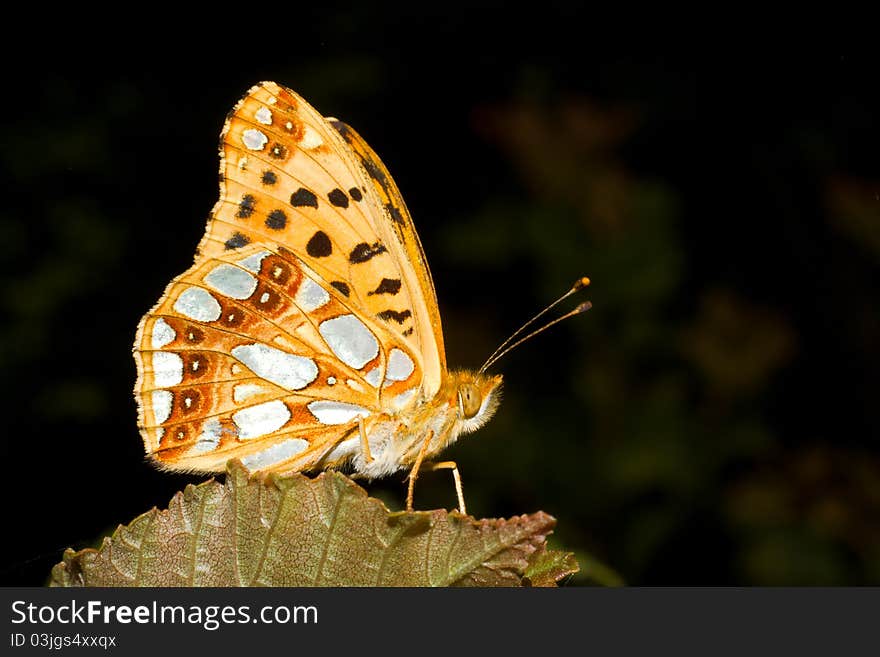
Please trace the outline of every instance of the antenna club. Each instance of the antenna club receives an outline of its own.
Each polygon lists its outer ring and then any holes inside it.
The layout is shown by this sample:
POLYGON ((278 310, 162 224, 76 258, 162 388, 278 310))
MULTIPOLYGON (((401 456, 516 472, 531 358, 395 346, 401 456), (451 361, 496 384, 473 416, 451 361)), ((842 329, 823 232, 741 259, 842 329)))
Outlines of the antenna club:
POLYGON ((592 283, 588 277, 583 277, 576 281, 572 287, 572 291, 577 291, 586 287, 592 283))
POLYGON ((530 325, 575 292, 589 285, 591 280, 587 277, 582 277, 573 284, 571 289, 549 305, 519 328, 498 347, 480 368, 478 372, 482 374, 500 358, 522 343, 565 319, 590 309, 593 305, 588 301, 583 303, 573 310, 547 323, 540 328, 519 339, 517 339, 530 325))

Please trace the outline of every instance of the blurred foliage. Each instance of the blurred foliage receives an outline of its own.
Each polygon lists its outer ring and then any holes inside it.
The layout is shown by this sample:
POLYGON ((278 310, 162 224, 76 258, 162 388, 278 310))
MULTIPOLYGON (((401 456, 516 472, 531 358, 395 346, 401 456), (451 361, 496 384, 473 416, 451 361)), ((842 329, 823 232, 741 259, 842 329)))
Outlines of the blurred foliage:
POLYGON ((880 553, 880 463, 875 456, 858 450, 847 450, 826 446, 813 446, 803 451, 776 453, 754 471, 743 476, 727 490, 726 515, 736 535, 745 547, 737 565, 742 577, 754 582, 771 585, 789 585, 811 582, 818 585, 832 585, 844 581, 878 581, 878 559, 880 553))
MULTIPOLYGON (((505 375, 504 401, 494 421, 447 453, 460 464, 469 508, 480 516, 509 516, 542 508, 558 519, 556 541, 575 552, 582 569, 568 584, 880 584, 880 424, 876 410, 880 370, 880 160, 880 94, 863 81, 875 77, 877 58, 591 59, 580 51, 538 56, 516 50, 490 54, 353 53, 331 41, 307 56, 289 56, 257 70, 248 61, 220 70, 212 60, 120 74, 87 67, 41 72, 30 82, 32 110, 6 119, 0 173, 14 189, 2 209, 0 362, 9 385, 5 461, 39 465, 60 491, 77 490, 78 515, 58 514, 57 522, 10 549, 20 562, 46 553, 45 564, 3 575, 6 582, 36 583, 73 536, 87 543, 110 521, 161 503, 190 478, 155 472, 143 459, 130 390, 135 378, 130 352, 135 326, 170 278, 188 267, 216 193, 216 139, 225 113, 251 83, 266 77, 295 88, 325 114, 340 116, 365 136, 393 173, 415 218, 437 283, 450 365, 477 366, 510 332, 584 274, 594 281, 584 294, 595 307, 515 350, 495 367, 505 375)), ((343 38, 380 20, 364 8, 319 19, 315 32, 343 38)), ((419 479, 418 508, 453 505, 450 478, 439 472, 419 479)), ((18 527, 57 511, 57 494, 11 511, 18 527)), ((401 507, 403 483, 394 476, 369 488, 392 508, 401 507)), ((443 22, 449 39, 478 20, 443 22)))
POLYGON ((869 182, 850 179, 842 176, 829 179, 826 186, 826 201, 830 217, 835 229, 849 236, 856 247, 867 250, 874 257, 880 256, 880 182, 869 182))

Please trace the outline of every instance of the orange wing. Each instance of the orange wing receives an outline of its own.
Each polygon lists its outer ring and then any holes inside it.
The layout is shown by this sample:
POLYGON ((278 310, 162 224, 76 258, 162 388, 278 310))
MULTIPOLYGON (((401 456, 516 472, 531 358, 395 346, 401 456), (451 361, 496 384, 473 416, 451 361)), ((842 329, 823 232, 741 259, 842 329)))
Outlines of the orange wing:
POLYGON ((434 289, 418 238, 396 186, 372 150, 346 125, 325 119, 293 92, 268 81, 251 89, 230 113, 221 135, 221 193, 196 254, 196 264, 170 284, 157 305, 140 322, 134 350, 139 372, 135 392, 146 450, 168 469, 221 471, 229 458, 238 457, 252 470, 273 469, 298 470, 321 466, 321 459, 362 423, 367 427, 436 392, 445 373, 445 357, 434 289))
POLYGON ((421 375, 414 352, 384 325, 362 317, 345 296, 287 250, 273 252, 260 244, 204 259, 171 283, 159 304, 140 322, 135 352, 139 375, 136 387, 140 426, 147 450, 164 468, 220 472, 228 459, 238 457, 251 469, 301 470, 311 468, 339 442, 357 430, 359 419, 367 425, 407 406, 415 397, 421 375))
POLYGON ((378 156, 353 128, 334 118, 327 118, 351 148, 370 180, 381 205, 384 220, 378 223, 377 231, 384 243, 388 244, 405 277, 409 280, 411 289, 418 289, 421 293, 414 300, 417 310, 415 315, 416 329, 422 338, 420 342, 425 368, 423 387, 427 398, 433 396, 439 388, 446 373, 446 364, 441 321, 434 285, 425 254, 410 214, 392 177, 378 156))
POLYGON ((283 245, 301 258, 330 283, 345 292, 364 315, 376 317, 398 333, 419 356, 424 374, 422 397, 432 398, 446 369, 439 312, 431 278, 409 214, 387 170, 360 137, 337 121, 325 119, 296 93, 269 81, 253 87, 228 118, 221 137, 221 194, 198 250, 199 256, 208 256, 253 243, 283 245))

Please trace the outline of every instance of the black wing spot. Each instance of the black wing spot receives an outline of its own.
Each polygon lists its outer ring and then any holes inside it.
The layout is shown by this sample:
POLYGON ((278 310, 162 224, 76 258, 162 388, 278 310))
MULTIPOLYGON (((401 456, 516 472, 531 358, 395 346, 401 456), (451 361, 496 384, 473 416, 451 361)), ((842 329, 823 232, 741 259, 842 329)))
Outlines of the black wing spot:
POLYGON ((383 278, 375 290, 368 292, 368 296, 382 294, 388 294, 395 295, 400 291, 402 283, 400 279, 393 279, 383 278))
POLYGON ((344 192, 338 188, 334 188, 328 195, 328 199, 334 206, 342 208, 347 208, 349 204, 348 198, 344 192))
POLYGON ((359 159, 370 177, 377 181, 384 189, 388 189, 388 181, 384 172, 373 161, 360 155, 359 159))
POLYGON ((386 252, 386 248, 381 243, 377 242, 372 245, 364 242, 355 246, 349 256, 349 261, 354 264, 363 263, 380 254, 386 252))
POLYGON ((281 230, 285 228, 287 221, 287 216, 281 209, 275 209, 267 217, 264 224, 269 228, 275 230, 281 230))
POLYGON ((363 197, 360 189, 354 187, 349 190, 349 194, 352 199, 357 202, 361 201, 363 197))
POLYGON ((255 209, 256 201, 255 197, 250 194, 245 194, 242 198, 236 216, 238 218, 248 218, 253 215, 255 209))
POLYGON ((377 314, 378 317, 386 322, 392 320, 400 324, 401 324, 412 315, 411 310, 405 310, 400 312, 388 309, 377 314))
POLYGON ((413 327, 411 327, 403 331, 402 335, 406 337, 407 337, 412 334, 414 330, 413 327))
POLYGON ((277 183, 277 176, 273 171, 267 170, 262 173, 261 180, 262 184, 269 186, 273 185, 277 183))
POLYGON ((328 236, 322 231, 317 231, 308 242, 306 246, 306 250, 309 255, 316 258, 329 256, 332 252, 332 244, 328 236))
POLYGON ((329 122, 342 136, 348 140, 350 133, 347 125, 340 121, 336 120, 333 120, 329 122))
POLYGON ((293 207, 312 207, 317 209, 318 203, 316 195, 308 189, 301 187, 291 195, 290 202, 293 207))
POLYGON ((350 295, 350 290, 349 285, 342 281, 334 281, 329 284, 342 294, 347 297, 351 296, 350 295))
POLYGON ((250 238, 243 234, 239 232, 235 232, 232 237, 225 242, 225 250, 231 250, 240 248, 250 243, 250 238))
POLYGON ((398 207, 390 203, 385 204, 385 208, 389 213, 393 221, 401 225, 405 223, 402 215, 398 207))

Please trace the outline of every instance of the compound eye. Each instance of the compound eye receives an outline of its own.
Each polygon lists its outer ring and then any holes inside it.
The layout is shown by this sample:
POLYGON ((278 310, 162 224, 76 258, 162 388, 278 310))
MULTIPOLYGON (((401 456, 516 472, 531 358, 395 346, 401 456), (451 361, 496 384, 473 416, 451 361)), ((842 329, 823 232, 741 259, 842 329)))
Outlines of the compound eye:
POLYGON ((459 388, 458 392, 460 412, 464 419, 469 419, 474 417, 479 412, 482 402, 480 393, 476 386, 472 384, 462 384, 459 388))

